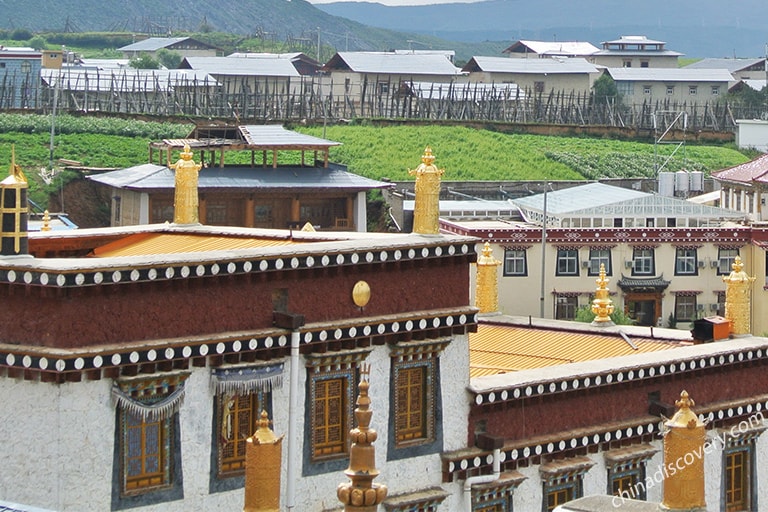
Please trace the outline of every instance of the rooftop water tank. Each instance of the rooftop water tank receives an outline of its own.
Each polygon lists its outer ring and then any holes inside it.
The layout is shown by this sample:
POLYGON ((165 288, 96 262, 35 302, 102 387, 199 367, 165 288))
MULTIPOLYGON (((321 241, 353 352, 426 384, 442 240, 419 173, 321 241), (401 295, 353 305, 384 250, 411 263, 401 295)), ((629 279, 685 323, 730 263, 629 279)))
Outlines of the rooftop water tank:
POLYGON ((675 173, 675 191, 681 193, 687 193, 689 190, 689 184, 690 178, 688 172, 684 170, 680 170, 675 173))
POLYGON ((660 172, 658 175, 658 192, 661 196, 672 197, 674 196, 675 178, 674 173, 670 172, 660 172))
POLYGON ((691 191, 700 192, 704 191, 704 173, 701 171, 690 171, 690 187, 691 191))

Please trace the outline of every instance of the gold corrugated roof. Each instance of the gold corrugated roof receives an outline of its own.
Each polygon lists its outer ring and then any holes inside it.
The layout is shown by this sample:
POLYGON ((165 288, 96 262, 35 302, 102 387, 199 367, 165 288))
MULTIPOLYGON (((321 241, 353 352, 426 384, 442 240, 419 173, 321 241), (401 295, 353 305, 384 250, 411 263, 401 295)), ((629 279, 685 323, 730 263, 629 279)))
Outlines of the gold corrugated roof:
POLYGON ((132 256, 185 253, 221 250, 228 250, 289 245, 295 243, 289 240, 281 239, 219 236, 191 234, 163 233, 141 233, 128 236, 95 249, 92 255, 98 257, 132 256))
POLYGON ((479 324, 477 332, 470 334, 470 378, 475 377, 576 362, 664 350, 679 346, 674 343, 635 338, 631 341, 637 347, 637 351, 618 334, 599 334, 587 332, 571 332, 559 330, 551 330, 505 325, 479 324))

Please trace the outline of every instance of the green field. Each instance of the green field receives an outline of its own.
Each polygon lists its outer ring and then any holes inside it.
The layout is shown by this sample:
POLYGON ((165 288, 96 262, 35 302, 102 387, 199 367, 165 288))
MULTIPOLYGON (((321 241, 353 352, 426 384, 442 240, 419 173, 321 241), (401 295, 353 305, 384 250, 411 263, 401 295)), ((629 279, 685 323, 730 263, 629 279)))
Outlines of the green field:
MULTIPOLYGON (((296 127, 297 131, 343 143, 331 151, 331 160, 346 165, 352 172, 375 179, 388 178, 394 181, 412 180, 407 171, 417 167, 426 146, 431 146, 437 167, 445 170, 443 180, 573 180, 612 177, 653 177, 656 169, 674 149, 678 151, 663 170, 674 171, 682 169, 710 172, 749 161, 749 156, 730 147, 687 145, 681 147, 615 140, 511 134, 453 126, 423 126, 377 127, 369 125, 332 125, 334 126, 296 127)), ((62 116, 56 119, 53 160, 64 159, 76 161, 87 167, 120 168, 148 162, 148 143, 153 140, 184 137, 192 130, 191 124, 157 123, 117 119, 62 116)), ((49 166, 50 116, 0 114, 0 162, 10 163, 11 145, 15 146, 16 160, 30 179, 32 198, 42 201, 47 191, 38 175, 38 169, 49 166)), ((244 153, 239 156, 242 164, 250 162, 250 155, 244 153)), ((69 173, 64 180, 77 178, 76 173, 69 173)))
POLYGON ((689 145, 678 146, 613 140, 513 134, 506 134, 469 128, 444 126, 402 127, 346 126, 295 128, 304 133, 327 138, 344 144, 331 150, 331 160, 348 165, 351 171, 375 179, 386 177, 394 181, 409 180, 407 170, 416 168, 425 147, 430 146, 436 158, 435 165, 445 170, 443 180, 555 180, 596 179, 610 177, 654 177, 656 164, 661 165, 676 148, 677 152, 663 170, 676 171, 682 169, 709 172, 746 162, 750 158, 733 148, 689 145))

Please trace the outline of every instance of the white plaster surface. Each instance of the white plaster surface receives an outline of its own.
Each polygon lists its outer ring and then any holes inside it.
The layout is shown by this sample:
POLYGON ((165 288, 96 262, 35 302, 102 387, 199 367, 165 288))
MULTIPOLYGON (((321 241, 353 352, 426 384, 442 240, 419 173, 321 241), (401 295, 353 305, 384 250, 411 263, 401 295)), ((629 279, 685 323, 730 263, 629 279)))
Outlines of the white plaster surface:
MULTIPOLYGON (((0 380, 0 423, 5 441, 3 462, 0 466, 0 500, 65 512, 110 511, 115 434, 115 409, 110 395, 111 379, 57 385, 4 378, 0 380)), ((209 494, 213 401, 209 368, 193 368, 185 384, 185 397, 179 416, 184 499, 131 509, 138 512, 168 512, 196 510, 242 510, 243 489, 209 494)), ((393 495, 442 486, 457 493, 444 502, 441 510, 457 510, 461 496, 461 483, 443 485, 440 453, 387 462, 391 357, 388 345, 374 348, 365 361, 371 364, 370 393, 373 411, 372 426, 379 434, 375 443, 377 468, 382 472, 375 482, 386 484, 393 495)), ((465 447, 467 438, 468 394, 468 353, 466 336, 457 336, 440 357, 444 451, 465 447)), ((296 451, 299 469, 295 511, 312 512, 337 508, 336 487, 347 480, 342 471, 307 477, 301 477, 305 431, 305 395, 307 371, 302 357, 299 369, 299 437, 296 451)), ((290 360, 286 358, 283 387, 273 390, 273 429, 278 436, 288 434, 288 416, 290 360)), ((283 441, 282 505, 286 504, 288 438, 283 441)))

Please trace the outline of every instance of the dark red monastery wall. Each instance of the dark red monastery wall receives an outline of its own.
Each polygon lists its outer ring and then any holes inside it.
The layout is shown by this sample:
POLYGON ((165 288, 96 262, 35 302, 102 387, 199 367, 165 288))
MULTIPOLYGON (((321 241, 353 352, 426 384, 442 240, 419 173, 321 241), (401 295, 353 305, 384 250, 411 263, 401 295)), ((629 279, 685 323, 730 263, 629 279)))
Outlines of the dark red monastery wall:
POLYGON ((129 283, 62 289, 20 285, 0 286, 0 326, 0 342, 55 347, 83 347, 110 343, 206 335, 215 333, 244 331, 272 327, 273 291, 282 289, 287 292, 288 311, 305 315, 307 323, 320 322, 404 313, 414 311, 467 306, 469 302, 469 256, 455 256, 446 258, 300 270, 291 270, 243 275, 196 278, 159 282, 129 283), (361 311, 352 301, 352 287, 358 280, 365 280, 371 288, 371 302, 361 311))
POLYGON ((674 405, 682 390, 687 390, 696 403, 695 409, 701 410, 709 404, 768 393, 768 377, 766 373, 766 363, 756 361, 747 363, 705 369, 594 388, 577 390, 514 401, 472 407, 469 420, 470 444, 478 422, 485 419, 488 434, 503 437, 508 440, 519 440, 636 419, 648 415, 649 393, 659 392, 663 403, 674 405))

